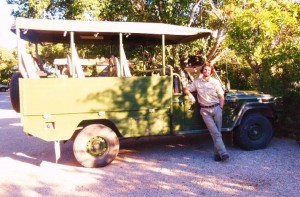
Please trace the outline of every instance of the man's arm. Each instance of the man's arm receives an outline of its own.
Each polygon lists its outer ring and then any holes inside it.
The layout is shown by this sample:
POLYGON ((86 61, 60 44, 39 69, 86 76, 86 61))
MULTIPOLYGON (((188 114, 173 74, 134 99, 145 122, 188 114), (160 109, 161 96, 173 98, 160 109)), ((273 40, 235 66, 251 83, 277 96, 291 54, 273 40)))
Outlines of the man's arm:
POLYGON ((191 103, 195 103, 196 101, 194 97, 190 91, 186 88, 183 88, 183 92, 190 97, 189 98, 189 99, 191 103))
POLYGON ((223 109, 224 105, 224 99, 225 101, 224 96, 225 95, 219 94, 218 97, 219 97, 219 101, 221 109, 223 109))
POLYGON ((224 92, 221 85, 219 81, 217 83, 217 95, 219 99, 219 103, 222 110, 223 109, 225 101, 224 96, 224 92))
POLYGON ((183 88, 183 92, 187 95, 191 94, 191 93, 187 88, 183 88))

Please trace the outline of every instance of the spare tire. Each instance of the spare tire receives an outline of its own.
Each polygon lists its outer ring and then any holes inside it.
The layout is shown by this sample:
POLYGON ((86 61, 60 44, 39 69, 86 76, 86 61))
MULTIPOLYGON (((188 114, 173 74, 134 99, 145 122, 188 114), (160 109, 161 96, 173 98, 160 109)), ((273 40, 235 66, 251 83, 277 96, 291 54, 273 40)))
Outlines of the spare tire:
POLYGON ((15 111, 19 113, 20 111, 20 105, 19 88, 19 78, 22 78, 22 76, 20 72, 14 72, 11 78, 10 85, 10 97, 12 106, 15 111))

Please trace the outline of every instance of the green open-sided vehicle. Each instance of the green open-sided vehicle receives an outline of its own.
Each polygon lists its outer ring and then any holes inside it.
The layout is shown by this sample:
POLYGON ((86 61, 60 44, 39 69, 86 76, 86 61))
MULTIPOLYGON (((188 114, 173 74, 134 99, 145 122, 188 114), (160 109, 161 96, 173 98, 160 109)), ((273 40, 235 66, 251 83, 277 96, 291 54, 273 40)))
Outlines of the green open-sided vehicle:
MULTIPOLYGON (((17 18, 15 24, 12 29, 18 37, 18 47, 19 69, 12 77, 10 90, 12 104, 15 110, 21 113, 21 121, 27 134, 49 141, 54 141, 58 146, 60 141, 74 140, 73 150, 76 158, 80 164, 86 167, 99 167, 107 165, 115 159, 119 150, 119 139, 133 137, 192 134, 208 132, 199 112, 199 105, 190 103, 182 91, 182 76, 174 71, 173 67, 166 65, 165 46, 188 43, 211 35, 211 30, 156 23, 119 22, 95 21, 54 20, 17 18), (119 46, 120 59, 113 57, 110 65, 113 69, 104 77, 84 75, 75 45, 82 44, 113 45, 119 46), (23 44, 24 40, 35 44, 50 43, 69 43, 71 53, 66 58, 67 75, 61 72, 53 77, 46 74, 39 63, 38 54, 34 58, 27 53, 23 44), (157 45, 162 47, 162 61, 159 75, 132 76, 123 45, 133 45, 138 46, 157 45)), ((234 132, 235 138, 241 146, 247 149, 255 149, 264 148, 270 141, 273 134, 272 122, 276 117, 274 110, 274 97, 270 95, 254 92, 226 90, 226 99, 223 117, 223 132, 234 132)), ((200 68, 186 68, 186 72, 197 72, 200 68)))

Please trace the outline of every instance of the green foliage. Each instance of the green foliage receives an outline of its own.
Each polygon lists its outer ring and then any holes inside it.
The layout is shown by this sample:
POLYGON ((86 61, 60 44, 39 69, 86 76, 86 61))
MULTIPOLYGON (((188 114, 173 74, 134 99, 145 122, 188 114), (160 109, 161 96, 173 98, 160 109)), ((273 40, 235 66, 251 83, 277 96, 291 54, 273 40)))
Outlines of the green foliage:
POLYGON ((146 1, 138 1, 124 0, 122 1, 109 1, 106 5, 106 9, 101 12, 98 18, 103 20, 118 21, 128 21, 151 22, 159 22, 175 24, 182 25, 186 25, 189 19, 189 12, 187 11, 190 7, 190 5, 195 1, 183 1, 179 2, 171 0, 165 1, 158 0, 146 1))
POLYGON ((218 72, 221 76, 223 80, 223 81, 227 82, 227 80, 229 80, 231 89, 244 90, 255 90, 255 87, 253 87, 253 83, 250 83, 254 80, 251 77, 251 69, 250 67, 246 65, 236 64, 237 65, 229 64, 219 64, 218 67, 218 72))
POLYGON ((15 16, 23 17, 28 18, 39 18, 43 17, 43 13, 47 8, 47 6, 50 2, 50 0, 37 1, 33 0, 7 0, 8 3, 18 5, 18 9, 14 10, 12 14, 15 16))
MULTIPOLYGON (((251 71, 251 75, 248 80, 259 90, 276 95, 283 96, 283 110, 279 126, 282 131, 291 132, 299 131, 299 127, 300 113, 299 109, 300 97, 299 87, 300 79, 300 58, 300 27, 299 17, 300 9, 299 3, 286 0, 271 1, 267 0, 258 1, 254 0, 247 1, 232 1, 228 4, 234 4, 228 18, 228 30, 225 45, 235 52, 236 56, 243 60, 251 71)), ((237 72, 240 66, 234 66, 234 70, 230 71, 235 73, 237 79, 241 78, 241 73, 237 72)))
POLYGON ((17 65, 16 56, 15 52, 12 53, 12 52, 0 47, 0 83, 2 84, 6 84, 8 83, 13 71, 13 68, 17 65))
MULTIPOLYGON (((67 45, 59 44, 54 45, 50 44, 52 45, 45 45, 40 47, 39 49, 40 53, 40 56, 42 56, 45 63, 51 64, 54 60, 56 58, 66 58, 68 53, 70 53, 69 50, 70 47, 66 46, 67 45)), ((32 53, 33 55, 36 53, 32 53)))
POLYGON ((258 89, 261 90, 273 93, 277 93, 286 85, 299 80, 299 78, 293 76, 298 76, 299 69, 295 70, 295 67, 300 66, 295 61, 299 55, 299 29, 299 5, 295 4, 290 1, 273 1, 265 0, 261 1, 251 0, 241 4, 237 1, 229 20, 229 27, 228 36, 226 42, 229 48, 235 51, 237 55, 243 58, 251 68, 256 79, 258 89), (271 89, 269 84, 273 85, 271 89), (292 75, 285 75, 289 73, 292 75), (297 74, 291 74, 295 72, 297 74))
POLYGON ((300 105, 300 89, 299 87, 295 89, 297 90, 288 93, 282 97, 282 108, 283 106, 281 117, 280 115, 280 120, 278 125, 276 125, 278 131, 280 133, 278 134, 292 136, 290 137, 297 138, 297 136, 299 141, 300 139, 300 111, 299 113, 300 105))

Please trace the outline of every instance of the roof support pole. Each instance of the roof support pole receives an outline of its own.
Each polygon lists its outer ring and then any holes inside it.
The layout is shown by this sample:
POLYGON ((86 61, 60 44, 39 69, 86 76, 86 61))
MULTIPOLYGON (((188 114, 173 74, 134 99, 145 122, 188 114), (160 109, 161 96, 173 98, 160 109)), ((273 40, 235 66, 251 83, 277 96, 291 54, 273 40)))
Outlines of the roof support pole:
POLYGON ((17 41, 17 47, 18 53, 17 51, 18 57, 18 69, 21 74, 23 78, 28 78, 28 75, 23 64, 22 55, 22 47, 26 48, 25 47, 25 44, 23 40, 22 42, 20 28, 19 29, 17 25, 16 27, 16 31, 17 41))
POLYGON ((146 62, 145 57, 145 48, 143 44, 141 47, 142 51, 143 65, 143 71, 147 70, 146 69, 145 60, 146 62))
POLYGON ((166 75, 166 71, 165 58, 166 60, 165 53, 165 36, 163 33, 162 38, 162 57, 163 55, 162 59, 163 57, 162 61, 164 62, 162 62, 163 70, 163 76, 166 75))
POLYGON ((18 57, 19 67, 21 63, 21 41, 20 30, 17 26, 16 28, 16 32, 17 42, 18 57))
POLYGON ((16 28, 16 32, 17 42, 17 47, 18 61, 19 66, 18 64, 19 71, 21 72, 22 76, 23 74, 20 69, 22 65, 20 64, 22 64, 21 61, 22 61, 21 56, 21 45, 20 47, 21 43, 20 44, 21 40, 20 35, 20 30, 17 26, 16 28))
POLYGON ((119 50, 120 64, 120 73, 121 77, 124 77, 124 73, 123 64, 124 61, 121 54, 122 54, 123 42, 123 37, 122 33, 119 33, 119 50))
POLYGON ((75 67, 74 63, 75 59, 73 56, 74 52, 73 50, 75 49, 74 36, 74 32, 70 32, 70 39, 71 55, 71 60, 72 64, 71 62, 72 69, 71 67, 72 78, 75 78, 75 67))
POLYGON ((35 43, 35 54, 37 58, 39 54, 39 52, 38 45, 39 44, 35 43))
POLYGON ((39 44, 37 43, 35 43, 35 55, 38 66, 39 67, 41 71, 45 71, 43 65, 44 64, 40 56, 39 55, 39 44))

